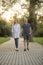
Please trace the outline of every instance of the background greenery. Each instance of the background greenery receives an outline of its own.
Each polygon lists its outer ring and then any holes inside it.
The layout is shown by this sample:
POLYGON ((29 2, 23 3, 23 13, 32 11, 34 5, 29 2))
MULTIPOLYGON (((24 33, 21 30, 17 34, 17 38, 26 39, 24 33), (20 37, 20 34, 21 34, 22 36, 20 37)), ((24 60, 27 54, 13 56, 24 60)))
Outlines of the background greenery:
POLYGON ((11 35, 11 25, 5 21, 4 20, 0 20, 0 36, 2 37, 6 36, 4 37, 9 36, 11 35))
MULTIPOLYGON (((28 5, 29 4, 26 5, 25 3, 22 5, 20 6, 23 7, 24 5, 24 10, 25 8, 28 10, 29 14, 30 15, 25 14, 21 19, 19 19, 20 24, 23 24, 24 20, 24 17, 27 17, 28 19, 28 21, 31 25, 33 34, 32 32, 33 37, 35 37, 36 37, 36 38, 33 39, 36 40, 37 38, 37 36, 38 38, 39 36, 38 40, 39 38, 38 42, 40 40, 40 43, 42 41, 43 44, 43 41, 41 39, 43 38, 41 38, 40 37, 43 37, 43 16, 39 15, 37 14, 39 13, 34 13, 41 8, 42 7, 43 7, 42 5, 41 7, 41 2, 38 1, 40 0, 27 0, 27 2, 30 2, 30 5, 28 5), (26 7, 28 6, 27 5, 30 6, 27 8, 26 7), (37 17, 37 16, 39 16, 38 20, 37 17), (41 21, 41 22, 40 23, 40 21, 41 21)), ((12 33, 11 32, 12 25, 13 21, 12 21, 9 23, 8 24, 5 20, 1 19, 1 15, 5 12, 2 12, 0 15, 0 37, 5 37, 11 36, 12 33)), ((18 1, 19 0, 14 0, 12 1, 10 0, 8 5, 7 3, 6 5, 6 1, 4 0, 2 2, 2 6, 5 7, 6 7, 7 4, 9 7, 10 7, 18 1)), ((7 8, 3 11, 7 11, 9 9, 7 8)), ((1 38, 0 39, 1 41, 1 38)))
POLYGON ((39 24, 37 24, 37 29, 34 33, 33 36, 38 37, 43 37, 43 24, 41 23, 39 24))
POLYGON ((33 37, 33 41, 41 44, 42 46, 43 44, 43 37, 33 37))
POLYGON ((1 44, 11 39, 9 38, 11 37, 0 37, 0 44, 1 44))

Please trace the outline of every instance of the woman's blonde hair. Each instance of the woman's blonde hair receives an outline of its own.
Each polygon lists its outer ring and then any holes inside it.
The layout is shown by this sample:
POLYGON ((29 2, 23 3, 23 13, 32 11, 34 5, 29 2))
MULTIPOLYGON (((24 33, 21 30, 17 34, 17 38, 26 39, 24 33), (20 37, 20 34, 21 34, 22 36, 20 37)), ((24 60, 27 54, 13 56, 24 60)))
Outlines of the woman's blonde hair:
POLYGON ((14 24, 17 23, 18 23, 18 19, 14 19, 14 24))

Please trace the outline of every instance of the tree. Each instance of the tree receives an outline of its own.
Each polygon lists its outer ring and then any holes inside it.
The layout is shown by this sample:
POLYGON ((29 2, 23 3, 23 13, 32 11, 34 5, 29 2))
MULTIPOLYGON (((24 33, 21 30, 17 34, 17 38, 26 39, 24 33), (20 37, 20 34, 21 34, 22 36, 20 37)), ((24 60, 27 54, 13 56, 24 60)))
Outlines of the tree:
POLYGON ((31 26, 34 32, 37 28, 37 14, 35 14, 35 11, 39 9, 41 7, 40 4, 39 0, 28 0, 26 1, 30 1, 30 7, 28 9, 29 13, 28 22, 32 23, 31 24, 31 26))
POLYGON ((31 24, 31 25, 34 32, 37 28, 37 21, 36 17, 37 17, 35 13, 36 8, 35 10, 35 8, 36 4, 39 8, 39 0, 30 0, 30 4, 29 13, 29 20, 31 24))

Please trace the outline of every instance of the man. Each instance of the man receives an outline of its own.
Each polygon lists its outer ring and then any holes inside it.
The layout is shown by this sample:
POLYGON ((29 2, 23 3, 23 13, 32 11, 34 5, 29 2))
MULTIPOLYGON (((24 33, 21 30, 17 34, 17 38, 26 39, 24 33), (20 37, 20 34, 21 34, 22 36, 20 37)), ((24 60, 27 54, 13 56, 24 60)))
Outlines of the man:
POLYGON ((18 42, 20 35, 20 23, 19 25, 17 18, 14 22, 14 25, 12 27, 12 34, 15 41, 16 51, 18 51, 18 42))
POLYGON ((27 50, 29 50, 29 38, 31 34, 31 27, 27 20, 28 19, 25 19, 24 24, 22 26, 22 31, 24 39, 24 51, 26 51, 26 43, 27 45, 27 50))

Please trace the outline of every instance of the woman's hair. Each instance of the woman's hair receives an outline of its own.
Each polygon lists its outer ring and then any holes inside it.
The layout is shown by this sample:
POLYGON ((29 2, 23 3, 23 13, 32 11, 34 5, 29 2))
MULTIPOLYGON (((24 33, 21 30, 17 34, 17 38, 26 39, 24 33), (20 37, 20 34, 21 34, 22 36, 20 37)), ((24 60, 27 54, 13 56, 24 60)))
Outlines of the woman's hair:
POLYGON ((13 24, 18 23, 18 19, 15 19, 14 22, 15 23, 13 24))
POLYGON ((16 22, 17 21, 14 21, 14 25, 16 22))

